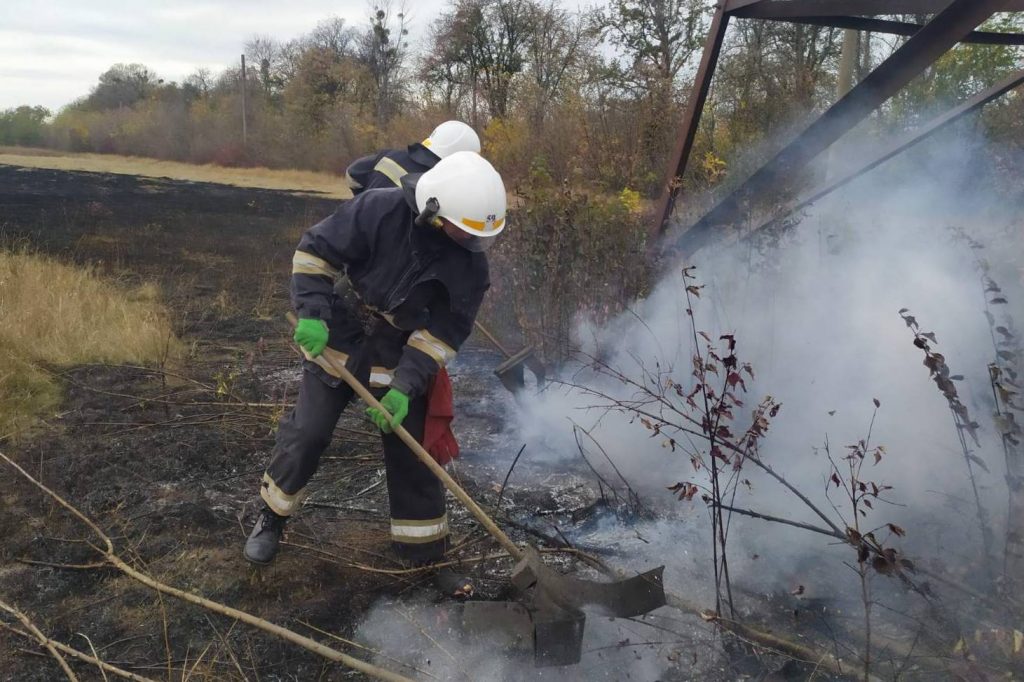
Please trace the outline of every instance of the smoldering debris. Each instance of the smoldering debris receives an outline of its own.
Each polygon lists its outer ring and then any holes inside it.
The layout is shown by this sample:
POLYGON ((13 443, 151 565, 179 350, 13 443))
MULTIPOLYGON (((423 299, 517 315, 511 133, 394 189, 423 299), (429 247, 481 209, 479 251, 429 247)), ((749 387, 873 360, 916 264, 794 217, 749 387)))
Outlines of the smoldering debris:
POLYGON ((381 601, 374 605, 354 636, 357 641, 387 654, 378 656, 379 663, 399 661, 406 668, 404 672, 422 679, 462 680, 618 680, 695 679, 677 675, 679 661, 686 661, 692 674, 711 664, 708 628, 692 618, 685 628, 680 626, 680 617, 666 610, 637 619, 588 618, 584 636, 582 661, 577 665, 558 668, 535 667, 529 624, 515 615, 493 619, 493 609, 488 608, 486 618, 475 617, 473 605, 441 604, 403 599, 381 601))
MULTIPOLYGON (((865 441, 885 448, 867 462, 863 480, 885 491, 859 510, 866 528, 880 529, 898 564, 907 568, 897 580, 874 579, 876 599, 905 614, 938 608, 934 589, 964 589, 956 598, 998 600, 1001 581, 985 582, 985 564, 999 565, 1002 546, 987 552, 975 516, 983 516, 997 539, 1005 536, 1007 490, 1004 457, 989 368, 995 358, 1014 360, 1013 351, 993 341, 996 325, 1010 338, 1024 298, 1024 230, 1005 200, 951 170, 957 147, 948 137, 932 141, 942 147, 943 172, 909 174, 899 167, 860 180, 822 204, 770 245, 749 240, 697 254, 698 300, 687 301, 678 267, 628 313, 599 328, 582 321, 576 334, 582 361, 563 374, 562 382, 520 408, 514 438, 527 444, 533 462, 561 468, 581 458, 576 424, 593 436, 611 458, 594 457, 595 477, 622 475, 668 523, 655 531, 626 523, 588 536, 589 544, 611 546, 638 566, 652 560, 667 563, 667 587, 707 596, 711 565, 711 534, 668 510, 684 507, 699 515, 707 509, 699 494, 678 495, 678 481, 693 481, 696 493, 710 485, 708 470, 691 465, 694 443, 645 422, 640 406, 645 380, 675 381, 682 397, 694 386, 692 357, 698 330, 714 341, 725 334, 737 341, 737 355, 754 369, 746 380, 742 421, 766 394, 781 405, 757 454, 843 529, 850 518, 832 480, 834 454, 865 441), (959 398, 978 423, 962 452, 961 430, 914 342, 918 332, 927 332, 954 371, 959 398), (997 279, 1000 322, 986 321, 997 279), (976 514, 970 476, 974 476, 985 515, 976 514), (920 327, 910 329, 898 311, 910 308, 920 327), (621 551, 632 533, 646 537, 621 551)), ((835 615, 860 609, 849 543, 774 524, 765 515, 821 526, 821 519, 776 480, 747 467, 731 504, 760 511, 761 518, 731 518, 729 548, 737 590, 761 596, 780 595, 812 583, 816 598, 829 599, 835 615)), ((956 645, 958 628, 973 628, 970 607, 938 625, 925 639, 943 652, 956 645)), ((921 629, 910 620, 876 611, 876 637, 898 640, 921 629)), ((880 573, 893 562, 875 560, 880 573)), ((758 604, 747 603, 749 616, 758 613, 758 604)), ((863 636, 854 626, 849 642, 863 636)))

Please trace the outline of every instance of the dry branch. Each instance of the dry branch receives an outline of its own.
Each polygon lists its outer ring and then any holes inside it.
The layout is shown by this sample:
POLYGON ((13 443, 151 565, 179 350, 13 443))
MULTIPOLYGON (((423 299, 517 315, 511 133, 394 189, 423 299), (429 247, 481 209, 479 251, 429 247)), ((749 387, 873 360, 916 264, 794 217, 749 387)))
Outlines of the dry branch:
MULTIPOLYGON (((704 620, 715 624, 750 644, 779 653, 788 657, 814 665, 819 669, 825 669, 836 675, 849 676, 855 674, 855 668, 851 666, 844 666, 842 661, 833 654, 815 649, 751 627, 737 621, 728 619, 706 609, 700 616, 704 620)), ((864 679, 873 682, 882 682, 876 675, 865 674, 864 679)), ((669 604, 673 603, 670 597, 669 604)))
MULTIPOLYGON (((108 671, 126 679, 132 680, 135 682, 156 682, 150 678, 144 677, 119 668, 100 659, 96 656, 91 656, 75 649, 61 642, 47 638, 47 640, 52 646, 69 655, 91 664, 98 666, 101 670, 108 671)), ((4 627, 11 632, 23 637, 31 639, 38 639, 33 634, 23 631, 0 622, 0 627, 4 627)))
POLYGON ((0 608, 14 616, 31 632, 34 637, 43 647, 47 649, 53 658, 57 661, 69 680, 73 682, 77 682, 78 678, 61 655, 50 639, 43 634, 34 624, 28 616, 16 608, 0 600, 0 608))
MULTIPOLYGON (((332 661, 337 662, 376 678, 396 682, 411 682, 408 678, 350 656, 290 630, 248 613, 164 584, 137 570, 125 562, 115 553, 112 541, 93 521, 59 495, 34 478, 0 451, 0 457, 38 488, 48 495, 91 529, 103 542, 106 548, 95 548, 107 562, 135 580, 157 591, 235 619, 279 637, 332 661)), ((63 663, 70 679, 76 679, 63 663)), ((60 656, 53 650, 55 656, 60 656)))

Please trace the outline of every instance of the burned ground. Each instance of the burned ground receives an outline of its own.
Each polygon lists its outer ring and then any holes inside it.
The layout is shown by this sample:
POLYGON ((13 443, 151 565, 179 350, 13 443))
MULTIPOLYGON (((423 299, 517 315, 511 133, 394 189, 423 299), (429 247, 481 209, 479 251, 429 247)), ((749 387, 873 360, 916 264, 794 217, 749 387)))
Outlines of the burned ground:
MULTIPOLYGON (((185 346, 184 357, 164 369, 94 366, 59 371, 67 395, 59 414, 50 416, 42 428, 5 450, 93 518, 114 537, 120 551, 163 580, 288 625, 299 617, 332 632, 347 633, 375 598, 416 584, 312 558, 310 550, 289 549, 271 569, 254 570, 242 560, 240 548, 276 424, 299 374, 278 315, 286 309, 288 261, 299 230, 332 211, 335 202, 314 197, 197 183, 0 166, 0 227, 7 242, 96 266, 128 285, 157 280, 185 346)), ((73 571, 23 563, 26 559, 57 563, 89 562, 88 532, 16 479, 5 475, 0 531, 4 538, 0 588, 7 599, 31 612, 56 637, 70 642, 78 631, 88 635, 106 657, 146 674, 166 674, 165 621, 172 668, 193 664, 216 626, 225 635, 231 624, 211 625, 198 610, 166 600, 110 571, 73 571)), ((351 510, 310 509, 289 533, 289 541, 372 562, 386 554, 386 508, 375 436, 357 414, 346 418, 345 427, 360 432, 335 442, 320 472, 325 497, 358 499, 351 510)), ((264 677, 313 677, 322 667, 317 658, 248 634, 238 644, 264 677)), ((55 679, 60 672, 46 660, 14 652, 25 643, 1 634, 2 679, 55 679)), ((213 680, 228 656, 199 664, 213 680)))
MULTIPOLYGON (((332 211, 336 202, 312 196, 178 181, 0 166, 0 231, 8 246, 23 246, 94 266, 128 286, 157 281, 183 345, 181 356, 163 367, 91 366, 54 369, 65 391, 64 403, 37 429, 4 446, 4 452, 89 515, 113 538, 121 557, 163 581, 332 643, 309 626, 344 637, 359 637, 442 678, 478 679, 475 666, 495 664, 496 652, 487 648, 454 669, 436 649, 409 656, 402 640, 447 627, 443 610, 430 611, 436 594, 422 574, 408 571, 390 557, 387 539, 387 501, 378 438, 359 410, 349 409, 313 483, 311 498, 289 529, 282 554, 271 567, 256 569, 242 560, 241 545, 254 516, 258 482, 272 446, 274 427, 294 396, 300 369, 281 317, 286 308, 290 256, 301 230, 332 211), (399 625, 392 622, 382 604, 398 604, 399 625)), ((7 468, 0 491, 0 596, 28 612, 48 635, 88 652, 87 636, 104 660, 154 678, 253 679, 352 679, 348 670, 225 618, 159 595, 110 568, 72 569, 55 565, 95 562, 88 530, 7 468)), ((649 529, 662 523, 675 548, 698 540, 696 512, 683 519, 661 508, 655 516, 612 492, 578 459, 535 461, 527 452, 506 489, 501 486, 518 446, 504 431, 504 416, 516 406, 489 371, 501 360, 497 352, 469 343, 452 368, 462 456, 452 473, 490 510, 503 494, 498 519, 516 538, 555 548, 568 543, 627 567, 649 529)), ((587 648, 582 666, 565 672, 582 679, 757 679, 784 666, 792 679, 806 679, 809 670, 781 660, 722 657, 711 625, 672 610, 645 623, 589 618, 587 648)), ((838 624, 828 615, 836 604, 790 595, 791 584, 737 593, 745 618, 773 621, 803 639, 830 638, 838 624)), ((483 599, 509 599, 509 559, 474 561, 496 549, 465 511, 450 501, 457 559, 467 560, 483 599)), ((0 630, 0 680, 62 680, 58 667, 32 644, 0 630)), ((561 672, 533 673, 526 658, 489 670, 488 676, 550 679, 561 672)), ((688 586, 709 582, 702 562, 680 566, 688 586)), ((566 569, 579 569, 569 552, 546 557, 566 569)), ((356 649, 346 651, 394 668, 393 661, 356 649)), ((100 678, 94 669, 74 663, 83 679, 100 678)), ((798 581, 824 584, 828 578, 809 576, 798 581)))
MULTIPOLYGON (((3 450, 96 521, 113 538, 119 554, 158 579, 315 636, 302 622, 349 637, 373 603, 389 596, 431 601, 434 593, 420 574, 407 572, 388 555, 386 497, 378 439, 358 410, 349 410, 323 460, 310 501, 286 534, 287 545, 273 566, 257 570, 242 560, 241 544, 254 516, 258 482, 272 446, 274 427, 295 392, 300 370, 284 324, 290 256, 300 231, 333 210, 336 202, 312 196, 169 180, 0 166, 0 232, 8 246, 27 248, 96 267, 127 286, 156 281, 183 343, 182 357, 156 368, 98 365, 55 369, 66 394, 59 412, 3 450)), ((94 562, 88 530, 8 470, 2 487, 0 595, 32 615, 50 636, 88 650, 87 636, 105 660, 148 676, 181 678, 184 670, 213 679, 326 679, 345 677, 345 671, 303 651, 155 593, 111 569, 74 570, 55 566, 94 562)), ((493 352, 469 345, 453 370, 464 455, 457 474, 472 492, 493 503, 508 460, 487 461, 508 402, 489 370, 499 359, 493 352)), ((587 516, 595 510, 595 494, 556 480, 548 489, 516 491, 517 523, 538 538, 522 521, 536 511, 587 516)), ((18 637, 0 631, 1 680, 49 680, 63 677, 55 664, 18 637)), ((466 512, 450 504, 460 556, 480 555, 489 545, 466 512)), ((507 559, 475 567, 482 597, 508 597, 507 559)), ((75 665, 86 679, 96 671, 75 665)))

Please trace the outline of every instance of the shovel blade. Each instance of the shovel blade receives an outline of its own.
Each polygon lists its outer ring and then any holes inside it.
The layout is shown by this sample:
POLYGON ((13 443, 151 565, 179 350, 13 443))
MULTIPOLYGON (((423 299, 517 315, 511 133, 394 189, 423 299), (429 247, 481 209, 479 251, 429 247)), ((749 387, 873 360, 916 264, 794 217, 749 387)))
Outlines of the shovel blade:
POLYGON ((510 366, 500 365, 494 372, 506 389, 513 394, 517 394, 525 388, 525 378, 522 364, 517 364, 510 366))
POLYGON ((527 654, 535 637, 535 630, 532 616, 522 604, 515 602, 470 601, 451 605, 451 608, 462 634, 488 646, 497 651, 515 652, 521 654, 527 654))
POLYGON ((486 646, 493 651, 515 656, 528 655, 532 646, 535 667, 549 667, 571 665, 579 662, 582 654, 582 641, 585 623, 585 615, 566 612, 554 605, 546 604, 541 608, 531 611, 518 602, 471 601, 447 606, 444 611, 448 616, 445 623, 456 627, 462 638, 479 646, 486 646))
POLYGON ((585 614, 573 614, 557 609, 534 612, 534 662, 536 667, 548 667, 572 665, 580 662, 582 653, 582 645, 585 622, 585 614))
POLYGON ((542 360, 533 353, 530 353, 525 359, 524 364, 534 375, 536 379, 536 385, 538 389, 543 388, 546 380, 547 369, 542 360))
POLYGON ((603 615, 618 617, 635 617, 657 609, 666 603, 663 582, 663 566, 629 578, 612 582, 599 582, 562 575, 542 562, 538 553, 532 548, 527 548, 522 559, 514 568, 511 578, 514 586, 523 592, 532 588, 547 600, 567 610, 576 611, 585 608, 595 609, 603 615))
POLYGON ((544 364, 536 354, 533 346, 527 346, 506 360, 493 371, 499 378, 507 389, 514 393, 521 390, 525 387, 524 367, 528 369, 534 374, 536 381, 536 387, 539 389, 543 387, 546 379, 546 368, 544 364))

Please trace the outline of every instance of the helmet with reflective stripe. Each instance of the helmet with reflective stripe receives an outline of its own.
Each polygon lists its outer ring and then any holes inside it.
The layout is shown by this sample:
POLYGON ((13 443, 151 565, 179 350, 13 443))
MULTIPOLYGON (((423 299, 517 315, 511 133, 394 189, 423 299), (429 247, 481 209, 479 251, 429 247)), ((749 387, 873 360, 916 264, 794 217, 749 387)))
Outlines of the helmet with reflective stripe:
POLYGON ((451 120, 443 123, 436 127, 430 135, 421 144, 438 157, 442 159, 456 152, 463 151, 469 151, 479 153, 481 148, 479 137, 471 127, 461 121, 451 120))
POLYGON ((491 164, 478 154, 462 150, 445 157, 419 178, 415 188, 416 207, 419 212, 429 211, 428 204, 433 198, 437 202, 436 216, 449 222, 472 240, 458 239, 461 245, 471 250, 484 250, 506 226, 506 196, 504 184, 500 175, 491 164))

